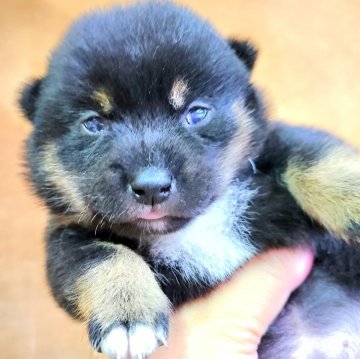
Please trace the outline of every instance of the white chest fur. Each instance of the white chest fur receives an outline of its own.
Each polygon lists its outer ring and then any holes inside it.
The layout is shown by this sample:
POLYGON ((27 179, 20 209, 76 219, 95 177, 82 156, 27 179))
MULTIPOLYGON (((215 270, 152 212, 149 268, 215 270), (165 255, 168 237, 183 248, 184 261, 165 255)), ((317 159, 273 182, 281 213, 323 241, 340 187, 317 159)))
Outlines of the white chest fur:
POLYGON ((256 247, 249 241, 249 229, 247 221, 247 212, 251 198, 255 195, 256 191, 248 189, 248 183, 236 183, 220 198, 210 205, 206 211, 195 219, 187 226, 178 232, 153 238, 150 254, 155 263, 165 264, 178 272, 185 278, 194 280, 198 279, 213 285, 229 277, 232 273, 249 259, 257 253, 256 247))

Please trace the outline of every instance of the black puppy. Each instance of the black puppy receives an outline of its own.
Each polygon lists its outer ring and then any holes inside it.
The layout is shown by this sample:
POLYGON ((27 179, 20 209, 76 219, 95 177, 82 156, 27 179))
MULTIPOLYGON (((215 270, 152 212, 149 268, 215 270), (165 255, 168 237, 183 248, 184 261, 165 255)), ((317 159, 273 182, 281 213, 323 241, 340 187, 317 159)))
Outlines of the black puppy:
POLYGON ((358 153, 349 146, 323 132, 268 122, 261 98, 249 79, 257 51, 247 42, 223 40, 209 25, 186 10, 170 4, 154 3, 137 5, 88 15, 76 22, 52 56, 46 76, 28 85, 22 93, 21 106, 35 127, 28 143, 29 177, 36 191, 49 207, 51 213, 47 237, 48 277, 55 299, 69 314, 88 323, 90 339, 95 349, 113 358, 144 358, 167 340, 170 308, 206 293, 229 276, 249 259, 270 247, 310 245, 316 253, 315 267, 307 282, 294 294, 279 318, 262 340, 260 358, 286 358, 324 357, 339 358, 350 353, 360 356, 360 341, 357 336, 360 319, 360 248, 356 241, 360 231, 360 161, 358 153), (328 343, 332 345, 331 354, 327 355, 328 343), (301 344, 307 340, 306 352, 301 344))

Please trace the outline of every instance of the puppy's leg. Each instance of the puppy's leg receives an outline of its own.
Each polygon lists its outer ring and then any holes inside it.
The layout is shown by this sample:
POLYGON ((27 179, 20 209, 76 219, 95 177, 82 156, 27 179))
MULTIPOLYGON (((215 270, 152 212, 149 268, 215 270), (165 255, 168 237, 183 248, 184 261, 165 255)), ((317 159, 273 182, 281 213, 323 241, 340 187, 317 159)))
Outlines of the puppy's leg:
POLYGON ((77 227, 52 229, 48 236, 47 247, 47 269, 49 281, 54 295, 60 305, 72 315, 88 324, 90 340, 95 349, 102 352, 112 358, 145 358, 166 341, 168 330, 169 301, 161 290, 150 269, 140 256, 124 246, 100 242, 90 236, 90 233, 77 227))
POLYGON ((274 174, 281 183, 285 185, 305 212, 320 223, 332 233, 346 240, 356 239, 360 240, 360 153, 351 146, 326 133, 307 128, 293 127, 278 123, 273 123, 264 152, 264 158, 260 160, 260 165, 274 174))

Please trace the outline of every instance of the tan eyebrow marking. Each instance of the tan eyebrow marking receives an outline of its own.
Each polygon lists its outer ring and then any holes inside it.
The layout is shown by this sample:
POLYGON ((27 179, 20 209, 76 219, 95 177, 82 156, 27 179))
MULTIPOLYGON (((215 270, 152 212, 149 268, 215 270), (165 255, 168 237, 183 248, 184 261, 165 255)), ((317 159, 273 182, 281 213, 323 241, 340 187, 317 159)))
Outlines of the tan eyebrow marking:
POLYGON ((176 110, 183 106, 185 102, 185 97, 188 92, 188 84, 181 78, 177 78, 174 82, 170 92, 169 98, 169 102, 173 107, 176 110))
POLYGON ((104 89, 102 88, 98 90, 93 91, 92 98, 99 103, 101 107, 105 114, 109 114, 112 110, 113 108, 112 103, 112 99, 108 92, 104 89))

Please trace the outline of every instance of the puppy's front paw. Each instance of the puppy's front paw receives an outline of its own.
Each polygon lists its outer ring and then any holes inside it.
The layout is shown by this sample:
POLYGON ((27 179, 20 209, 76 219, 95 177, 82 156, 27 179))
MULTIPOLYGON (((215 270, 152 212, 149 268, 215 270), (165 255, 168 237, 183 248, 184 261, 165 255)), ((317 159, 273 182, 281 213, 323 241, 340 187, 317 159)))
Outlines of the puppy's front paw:
POLYGON ((159 346, 166 345, 167 341, 169 323, 167 316, 160 314, 153 324, 137 322, 129 324, 118 322, 113 323, 110 327, 104 330, 98 322, 91 322, 89 325, 89 336, 93 346, 97 351, 101 352, 112 359, 145 359, 156 350, 159 346))
POLYGON ((116 253, 99 264, 89 269, 77 282, 78 313, 81 318, 88 323, 90 340, 95 350, 103 352, 111 358, 120 359, 125 359, 129 357, 134 359, 145 358, 161 344, 166 341, 168 330, 168 321, 171 305, 168 299, 161 289, 153 273, 145 261, 138 255, 125 247, 119 246, 116 253))

